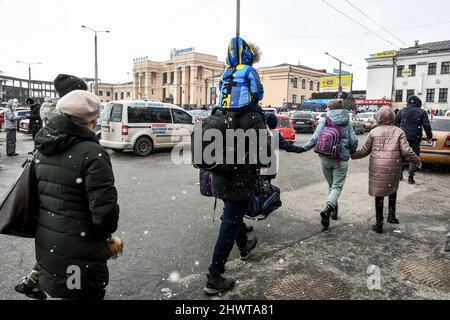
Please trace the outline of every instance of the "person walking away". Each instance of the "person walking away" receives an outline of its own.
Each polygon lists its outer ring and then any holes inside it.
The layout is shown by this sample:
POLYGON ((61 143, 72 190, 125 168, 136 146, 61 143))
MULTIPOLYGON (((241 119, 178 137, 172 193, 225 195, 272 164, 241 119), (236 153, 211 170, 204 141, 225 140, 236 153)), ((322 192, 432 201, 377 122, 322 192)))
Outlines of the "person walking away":
POLYGON ((16 139, 18 122, 24 117, 16 116, 14 112, 18 105, 18 99, 10 99, 7 104, 5 114, 5 120, 6 142, 7 156, 11 157, 19 155, 16 152, 16 139))
MULTIPOLYGON (((15 286, 14 290, 30 298, 40 300, 46 299, 46 295, 43 291, 39 289, 39 278, 40 268, 38 264, 35 264, 30 273, 24 277, 21 283, 15 286)), ((87 90, 88 88, 85 82, 76 76, 61 74, 54 79, 54 86, 60 98, 75 90, 87 90)), ((39 116, 42 122, 42 126, 44 126, 55 116, 59 114, 56 110, 56 105, 59 100, 46 97, 39 111, 39 116)))
POLYGON ((316 149, 319 154, 322 170, 329 186, 329 193, 325 209, 321 213, 321 223, 324 231, 328 230, 330 223, 330 218, 333 220, 338 220, 338 212, 339 210, 338 201, 343 189, 346 180, 348 168, 348 162, 350 158, 350 154, 356 151, 358 146, 358 139, 350 121, 349 112, 345 109, 341 100, 336 100, 328 103, 328 108, 327 117, 320 122, 311 140, 303 148, 308 151, 316 147, 320 147, 320 144, 325 143, 340 151, 333 156, 322 154, 316 149), (337 134, 333 146, 333 141, 327 141, 327 136, 331 138, 330 133, 333 135, 333 132, 337 134))
MULTIPOLYGON (((32 98, 27 98, 26 103, 30 108, 30 115, 28 116, 29 122, 30 130, 32 134, 33 142, 35 139, 35 137, 37 133, 42 127, 42 121, 40 115, 40 107, 41 107, 37 102, 36 104, 32 98)), ((34 150, 32 152, 29 152, 29 154, 33 154, 34 150)), ((34 149, 37 147, 34 144, 34 149)))
POLYGON ((362 149, 352 154, 351 158, 355 160, 360 159, 370 155, 369 176, 369 195, 375 197, 376 223, 373 227, 374 231, 381 234, 383 230, 384 217, 383 213, 384 209, 384 198, 389 197, 388 217, 387 222, 394 224, 399 224, 396 214, 396 203, 402 165, 402 156, 417 166, 421 166, 421 160, 411 148, 404 132, 399 128, 395 126, 395 114, 391 107, 386 106, 379 109, 376 115, 378 126, 376 129, 370 132, 366 143, 362 149))
MULTIPOLYGON (((408 100, 407 107, 401 110, 397 115, 395 122, 396 125, 402 129, 405 133, 410 146, 416 155, 420 156, 420 146, 424 129, 429 143, 432 141, 433 135, 431 125, 426 111, 422 109, 422 101, 416 96, 411 96, 408 100)), ((416 184, 414 177, 418 167, 413 163, 409 163, 409 176, 408 180, 409 184, 416 184)))
POLYGON ((100 101, 98 97, 86 91, 76 90, 59 99, 56 109, 60 114, 51 119, 46 127, 39 132, 36 137, 37 151, 35 168, 39 191, 40 209, 35 245, 37 262, 41 270, 39 276, 39 288, 54 298, 77 300, 103 300, 109 280, 107 263, 108 257, 108 240, 117 229, 119 216, 119 207, 117 203, 117 192, 114 186, 114 176, 108 152, 101 146, 94 132, 97 118, 100 114, 100 101), (80 286, 74 288, 68 285, 68 278, 75 272, 79 272, 80 286))
MULTIPOLYGON (((234 279, 224 277, 226 263, 235 243, 239 249, 241 257, 247 257, 257 244, 257 238, 248 239, 246 229, 243 221, 246 210, 256 194, 258 182, 257 165, 247 164, 230 164, 217 166, 213 172, 212 183, 213 193, 215 197, 224 201, 224 207, 221 225, 218 238, 215 247, 206 285, 203 289, 207 295, 214 295, 232 289, 235 284, 234 279)), ((249 45, 240 37, 231 39, 227 54, 227 69, 222 76, 219 84, 220 96, 220 108, 227 118, 232 118, 234 129, 243 129, 244 131, 255 130, 258 136, 259 130, 267 130, 263 114, 257 103, 263 99, 264 91, 257 71, 251 66, 259 61, 259 51, 249 45)))

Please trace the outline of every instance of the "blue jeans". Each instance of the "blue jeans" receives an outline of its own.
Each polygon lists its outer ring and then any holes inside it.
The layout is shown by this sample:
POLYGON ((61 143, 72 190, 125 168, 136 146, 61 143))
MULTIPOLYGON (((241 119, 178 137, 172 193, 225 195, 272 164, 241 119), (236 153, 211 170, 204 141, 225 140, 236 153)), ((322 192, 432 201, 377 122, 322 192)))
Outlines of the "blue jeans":
POLYGON ((221 226, 218 239, 215 246, 212 262, 209 268, 209 273, 213 275, 222 275, 225 271, 225 265, 233 248, 235 243, 240 248, 244 248, 247 244, 247 235, 244 222, 243 221, 245 213, 248 207, 248 203, 244 202, 236 203, 228 201, 224 201, 225 204, 223 213, 221 226))

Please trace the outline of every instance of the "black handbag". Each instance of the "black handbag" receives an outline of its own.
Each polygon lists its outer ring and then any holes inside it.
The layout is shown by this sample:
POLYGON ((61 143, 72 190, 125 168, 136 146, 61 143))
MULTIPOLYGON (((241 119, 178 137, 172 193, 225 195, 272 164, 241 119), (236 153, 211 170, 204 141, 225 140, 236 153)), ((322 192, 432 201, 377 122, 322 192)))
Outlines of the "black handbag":
POLYGON ((27 160, 23 165, 23 172, 15 183, 8 191, 4 197, 0 202, 0 234, 15 236, 25 238, 34 238, 36 234, 37 225, 39 210, 39 199, 36 175, 34 169, 34 158, 27 160))

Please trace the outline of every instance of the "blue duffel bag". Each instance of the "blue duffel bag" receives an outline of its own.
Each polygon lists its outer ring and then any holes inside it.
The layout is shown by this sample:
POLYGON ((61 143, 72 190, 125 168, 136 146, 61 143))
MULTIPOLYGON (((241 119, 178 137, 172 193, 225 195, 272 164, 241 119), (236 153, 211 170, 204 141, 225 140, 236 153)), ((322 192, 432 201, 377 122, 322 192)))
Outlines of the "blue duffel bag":
POLYGON ((248 219, 257 221, 266 219, 270 214, 278 209, 282 206, 281 197, 281 190, 277 187, 273 185, 268 181, 264 181, 263 184, 262 193, 258 196, 254 198, 249 207, 245 216, 248 219))

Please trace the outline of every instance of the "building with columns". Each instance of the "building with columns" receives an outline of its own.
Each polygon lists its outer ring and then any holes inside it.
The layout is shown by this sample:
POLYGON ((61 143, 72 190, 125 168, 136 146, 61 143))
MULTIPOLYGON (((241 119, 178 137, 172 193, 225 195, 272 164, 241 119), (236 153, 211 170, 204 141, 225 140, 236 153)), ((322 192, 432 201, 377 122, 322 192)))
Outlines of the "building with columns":
POLYGON ((312 93, 318 93, 320 89, 320 77, 330 75, 324 70, 319 70, 301 65, 294 65, 285 63, 277 66, 259 68, 258 71, 264 88, 265 94, 262 104, 264 106, 271 106, 277 108, 285 108, 292 109, 299 108, 303 101, 311 98, 312 93))
POLYGON ((218 60, 217 56, 209 55, 195 52, 192 48, 183 50, 174 51, 170 60, 162 62, 149 61, 147 57, 134 60, 133 74, 134 78, 132 95, 134 99, 144 99, 161 101, 173 103, 184 108, 198 108, 205 107, 218 102, 218 97, 211 94, 213 86, 218 93, 218 86, 220 78, 225 69, 225 63, 218 60))

